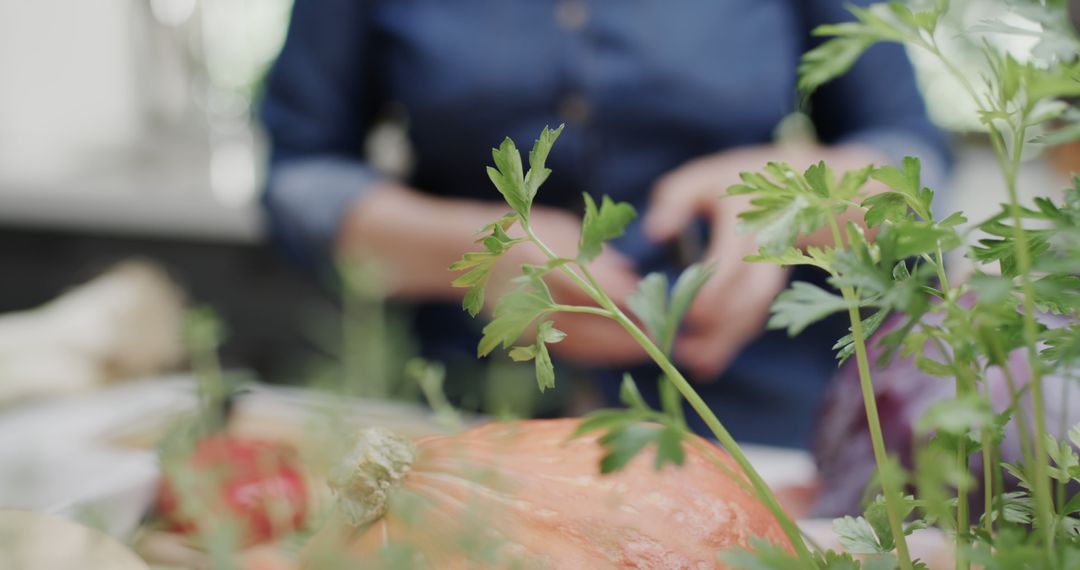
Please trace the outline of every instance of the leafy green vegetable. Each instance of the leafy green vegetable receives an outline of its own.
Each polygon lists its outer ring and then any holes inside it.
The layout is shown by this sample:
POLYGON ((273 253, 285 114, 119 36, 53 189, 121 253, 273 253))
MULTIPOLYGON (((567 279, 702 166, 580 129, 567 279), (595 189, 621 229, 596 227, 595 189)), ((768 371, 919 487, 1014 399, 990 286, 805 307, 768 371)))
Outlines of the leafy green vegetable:
POLYGON ((486 356, 500 344, 505 348, 509 348, 524 332, 529 325, 538 318, 555 310, 555 304, 548 290, 530 285, 525 285, 500 298, 494 310, 494 318, 483 328, 483 335, 478 348, 478 356, 486 356))
POLYGON ((539 387, 542 392, 549 388, 554 388, 555 384, 554 366, 546 345, 560 342, 567 336, 561 331, 554 328, 552 321, 543 321, 537 328, 537 337, 534 345, 514 347, 509 354, 512 359, 519 362, 523 361, 534 360, 536 368, 536 376, 539 387))
POLYGON ((773 314, 767 326, 773 329, 787 329, 789 335, 794 336, 798 334, 811 324, 818 321, 831 314, 841 311, 846 311, 849 307, 849 303, 843 298, 828 292, 812 284, 803 282, 794 282, 789 289, 778 295, 773 305, 773 314))
POLYGON ((636 217, 636 213, 632 206, 626 203, 616 203, 604 195, 599 210, 590 195, 585 194, 584 198, 586 207, 582 227, 578 258, 579 262, 587 262, 592 260, 601 253, 603 243, 622 235, 627 225, 636 217))
POLYGON ((698 263, 688 267, 680 274, 671 290, 669 305, 668 279, 664 274, 657 272, 648 275, 640 281, 638 291, 628 299, 628 306, 643 324, 650 335, 660 347, 669 347, 674 340, 675 335, 693 300, 712 274, 712 266, 698 263))
POLYGON ((461 259, 450 266, 450 271, 468 271, 451 282, 453 287, 465 287, 469 289, 463 301, 463 308, 474 317, 483 309, 485 290, 492 269, 503 254, 519 241, 511 238, 506 232, 518 220, 515 216, 509 215, 483 229, 492 233, 480 240, 486 251, 466 253, 461 259))

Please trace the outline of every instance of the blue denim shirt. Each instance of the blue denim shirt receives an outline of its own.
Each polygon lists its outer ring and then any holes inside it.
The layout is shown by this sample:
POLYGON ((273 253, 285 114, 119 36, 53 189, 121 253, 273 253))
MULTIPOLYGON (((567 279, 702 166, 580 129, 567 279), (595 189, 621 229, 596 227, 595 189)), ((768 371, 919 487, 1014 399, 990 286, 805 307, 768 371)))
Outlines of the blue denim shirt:
MULTIPOLYGON (((407 110, 416 168, 407 184, 439 195, 488 200, 499 199, 485 175, 491 149, 507 135, 527 147, 544 125, 568 124, 548 163, 554 173, 537 198, 539 203, 578 209, 582 190, 631 202, 641 211, 656 178, 691 159, 733 147, 769 142, 779 121, 798 107, 795 70, 801 54, 813 45, 810 32, 816 25, 849 19, 842 0, 297 0, 287 40, 269 79, 261 115, 272 139, 272 162, 265 202, 276 239, 296 258, 313 262, 326 257, 346 208, 382 175, 363 160, 362 144, 378 114, 391 105, 407 110)), ((844 331, 836 327, 807 333, 793 341, 771 332, 745 351, 724 377, 705 391, 738 438, 770 443, 802 446, 824 383, 836 368, 828 348, 844 331)), ((928 173, 946 164, 943 139, 927 120, 906 55, 898 45, 873 47, 849 74, 821 89, 811 101, 811 114, 823 142, 861 142, 876 146, 897 161, 906 153, 920 156, 928 173)), ((475 327, 458 309, 432 306, 420 312, 421 333, 430 346, 442 344, 472 352, 475 327)), ((645 271, 674 269, 669 248, 648 241, 637 222, 615 244, 645 271)))

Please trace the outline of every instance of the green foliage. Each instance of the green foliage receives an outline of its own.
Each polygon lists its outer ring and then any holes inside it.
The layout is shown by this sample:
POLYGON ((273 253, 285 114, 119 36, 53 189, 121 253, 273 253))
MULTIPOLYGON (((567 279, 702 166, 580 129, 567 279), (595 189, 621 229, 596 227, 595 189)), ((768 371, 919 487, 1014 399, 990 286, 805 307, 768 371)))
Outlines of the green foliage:
POLYGON ((845 311, 850 307, 849 302, 837 295, 826 291, 812 284, 803 282, 793 282, 790 288, 778 295, 772 307, 772 315, 767 326, 773 329, 787 329, 789 335, 794 336, 800 333, 809 325, 839 311, 845 311))
POLYGON ((545 163, 552 146, 564 128, 561 126, 554 130, 545 128, 529 153, 530 170, 524 174, 520 152, 512 140, 507 137, 499 148, 491 150, 496 167, 488 167, 487 171, 490 179, 509 205, 522 219, 527 221, 534 197, 540 187, 550 174, 550 170, 546 168, 545 163))
POLYGON ((810 94, 826 83, 846 73, 869 47, 879 42, 899 42, 920 43, 935 32, 938 22, 945 10, 940 5, 925 11, 913 11, 900 2, 890 2, 873 5, 865 9, 852 6, 850 10, 856 18, 855 22, 823 25, 814 30, 814 36, 826 36, 832 38, 806 53, 799 67, 799 90, 805 94, 810 94))
POLYGON ((668 279, 663 273, 651 273, 641 280, 638 291, 628 299, 628 306, 643 324, 646 330, 660 347, 669 347, 673 341, 678 328, 696 295, 712 275, 712 267, 698 263, 690 266, 681 273, 671 290, 669 300, 668 279))
MULTIPOLYGON (((477 352, 482 358, 501 345, 515 362, 534 361, 537 386, 542 391, 555 386, 555 370, 548 346, 567 338, 545 316, 562 311, 589 312, 617 320, 644 345, 650 342, 615 305, 608 295, 594 284, 586 266, 601 253, 604 243, 620 236, 637 214, 629 204, 615 202, 605 195, 598 206, 590 194, 584 194, 585 206, 578 254, 572 259, 557 258, 528 225, 533 199, 550 173, 544 162, 561 130, 545 129, 529 154, 530 170, 523 175, 520 154, 509 138, 493 154, 495 166, 488 169, 490 178, 513 212, 482 229, 484 251, 467 253, 449 269, 466 272, 452 281, 454 286, 468 288, 462 306, 475 317, 483 307, 485 289, 494 266, 505 252, 519 242, 530 241, 549 256, 546 266, 523 266, 517 289, 503 295, 496 303, 491 321, 485 326, 477 352), (601 306, 568 306, 555 303, 544 279, 552 270, 564 273, 601 306), (525 346, 511 346, 537 321, 535 341, 525 346), (511 238, 507 232, 516 223, 527 233, 525 238, 511 238)), ((685 430, 681 418, 650 409, 641 398, 632 380, 627 376, 621 391, 626 410, 602 410, 589 416, 580 426, 577 436, 601 430, 598 442, 606 450, 599 467, 604 474, 624 468, 637 454, 650 446, 656 450, 654 462, 657 469, 668 463, 681 466, 685 457, 682 447, 685 430)), ((676 282, 669 296, 667 278, 658 273, 645 278, 630 303, 657 343, 669 347, 683 317, 711 272, 706 266, 694 265, 687 269, 676 282)))
MULTIPOLYGON (((829 289, 797 282, 776 298, 768 326, 795 334, 836 312, 848 312, 851 331, 833 346, 841 363, 855 355, 882 494, 869 502, 863 516, 839 519, 835 529, 848 553, 808 552, 749 464, 744 465, 758 495, 775 511, 797 552, 754 540, 748 548, 718 554, 731 567, 761 570, 926 568, 907 551, 906 535, 932 525, 952 534, 960 568, 1073 568, 1080 563, 1080 496, 1065 491, 1080 482, 1080 427, 1066 443, 1047 436, 1040 377, 1048 370, 1066 371, 1080 360, 1080 277, 1080 179, 1060 199, 1038 198, 1021 205, 1016 186, 1025 143, 1051 144, 1080 138, 1080 116, 1070 99, 1080 95, 1080 63, 1061 0, 1010 2, 1015 18, 988 18, 962 35, 979 34, 986 68, 971 76, 939 47, 939 38, 956 36, 948 0, 926 0, 909 4, 894 1, 851 10, 855 21, 818 27, 814 34, 825 39, 802 58, 798 87, 806 95, 846 72, 872 44, 896 42, 938 58, 972 99, 1001 166, 1009 195, 997 214, 973 228, 979 244, 965 248, 964 215, 936 216, 933 191, 923 185, 920 160, 909 156, 898 165, 868 166, 837 175, 822 161, 802 171, 776 161, 757 172, 745 172, 729 194, 748 196, 750 207, 740 215, 742 230, 753 231, 759 251, 747 261, 813 267, 828 275, 829 289), (915 426, 914 472, 905 473, 883 444, 867 344, 891 314, 898 323, 879 338, 882 365, 899 354, 910 358, 922 373, 955 383, 957 397, 931 405, 915 426), (1017 392, 1004 412, 993 408, 982 384, 995 367, 1009 371, 1010 355, 1019 349, 1029 355, 1031 419, 1017 392), (1007 422, 1021 422, 1025 462, 1011 465, 999 461, 1007 422), (972 516, 968 495, 977 488, 969 463, 978 454, 983 462, 988 509, 981 518, 972 516), (951 282, 944 266, 946 253, 960 249, 979 266, 965 282, 951 282), (1016 34, 1034 37, 1032 58, 1018 59, 985 36, 1016 34), (1051 329, 1035 319, 1036 311, 1054 313, 1068 321, 1051 329), (1020 490, 1004 492, 1004 481, 1019 481, 1020 490), (807 244, 827 231, 832 240, 807 244)), ((644 332, 596 284, 586 266, 602 252, 604 242, 619 237, 636 215, 631 206, 586 195, 579 251, 571 260, 552 257, 545 267, 524 267, 520 288, 500 299, 477 352, 484 356, 500 345, 508 348, 537 320, 537 341, 510 350, 514 360, 534 360, 541 391, 554 384, 547 345, 564 339, 544 317, 558 311, 585 312, 614 319, 647 350, 682 397, 697 397, 667 356, 690 302, 708 277, 708 269, 696 265, 682 275, 669 293, 667 277, 649 274, 628 303, 644 332), (596 305, 567 307, 554 302, 543 280, 556 270, 582 288, 596 305)), ((529 226, 529 209, 548 172, 544 162, 559 132, 545 129, 530 155, 530 171, 524 174, 520 154, 509 139, 494 151, 489 176, 514 213, 486 229, 483 251, 467 255, 452 268, 464 272, 454 284, 469 289, 463 306, 474 315, 482 308, 484 287, 497 258, 519 241, 530 241, 547 250, 529 226), (527 236, 515 241, 506 232, 516 222, 527 236)), ((596 411, 581 424, 578 435, 595 432, 605 451, 600 467, 604 473, 622 468, 644 449, 656 449, 655 467, 684 462, 685 428, 666 398, 663 412, 648 408, 628 376, 621 390, 626 409, 596 411)), ((728 434, 720 427, 713 432, 738 461, 746 460, 728 434)), ((697 407, 711 425, 720 425, 712 413, 697 407)))
POLYGON ((477 242, 483 244, 485 251, 465 253, 462 259, 450 265, 450 271, 468 271, 451 282, 453 287, 469 288, 463 300, 463 308, 475 317, 483 309, 485 289, 492 269, 504 253, 521 240, 513 239, 506 233, 517 220, 516 216, 511 214, 485 227, 483 231, 487 231, 491 233, 477 242))
POLYGON ((599 210, 590 194, 584 194, 585 210, 579 247, 578 261, 589 262, 601 253, 603 243, 620 236, 624 233, 625 227, 636 217, 636 213, 632 206, 626 203, 616 203, 604 195, 599 210))
MULTIPOLYGON (((737 549, 719 553, 718 558, 733 569, 750 570, 806 570, 805 563, 782 547, 770 543, 759 538, 751 538, 749 549, 737 549)), ((813 564, 819 570, 894 570, 899 567, 897 559, 892 554, 872 554, 855 559, 850 552, 840 553, 829 550, 814 552, 813 564)), ((918 562, 915 567, 925 570, 925 566, 918 562)))
POLYGON ((751 208, 740 214, 744 229, 754 231, 762 256, 773 257, 789 254, 799 236, 808 235, 827 225, 829 217, 845 207, 845 203, 857 195, 869 178, 870 168, 847 173, 837 182, 832 172, 824 163, 815 164, 801 174, 787 164, 774 162, 767 165, 763 173, 745 172, 741 174, 742 183, 727 189, 730 195, 751 195, 751 208))
POLYGON ((516 347, 510 352, 510 356, 513 360, 518 362, 531 360, 535 361, 537 381, 541 392, 549 388, 554 388, 555 382, 554 366, 546 345, 560 342, 566 337, 565 333, 553 327, 552 321, 544 321, 537 328, 537 337, 534 345, 516 347))
POLYGON ((510 347, 525 331, 527 327, 540 317, 554 311, 556 307, 549 290, 540 282, 530 282, 501 297, 496 305, 492 320, 483 328, 483 335, 478 347, 478 356, 485 356, 501 344, 504 349, 510 347))
POLYGON ((611 409, 599 410, 588 415, 573 434, 576 438, 595 431, 603 432, 598 441, 605 451, 600 464, 600 473, 610 473, 623 468, 641 451, 651 444, 656 448, 654 467, 658 470, 668 463, 679 466, 684 463, 683 439, 687 432, 670 417, 649 408, 642 398, 629 374, 625 374, 619 396, 628 409, 611 409))
MULTIPOLYGON (((1041 374, 1046 370, 1068 371, 1080 358, 1080 333, 1074 319, 1080 306, 1080 181, 1065 191, 1064 201, 1038 197, 1028 206, 1018 202, 1016 184, 1023 147, 1032 131, 1036 142, 1052 144, 1080 138, 1080 114, 1067 99, 1080 94, 1079 44, 1064 15, 1064 2, 1010 2, 1015 19, 989 18, 966 32, 1023 35, 1038 38, 1031 58, 1022 61, 984 38, 980 46, 987 65, 976 82, 938 46, 952 3, 942 0, 910 4, 892 2, 851 9, 855 21, 817 28, 815 35, 832 37, 803 56, 798 87, 807 95, 848 70, 867 48, 878 42, 897 42, 940 59, 977 104, 1010 192, 997 214, 976 226, 978 244, 964 252, 980 266, 967 282, 950 283, 944 265, 945 253, 963 246, 963 215, 935 216, 933 191, 922 184, 919 160, 908 156, 901 164, 848 172, 849 186, 829 182, 836 179, 820 164, 800 174, 786 165, 769 164, 761 173, 745 173, 729 193, 750 195, 752 207, 742 216, 747 228, 756 231, 761 252, 748 261, 814 266, 827 273, 835 292, 796 282, 776 299, 770 325, 797 334, 816 321, 846 309, 852 317, 851 332, 833 346, 841 363, 860 351, 889 314, 900 314, 898 325, 880 338, 883 365, 898 353, 910 358, 922 373, 956 382, 957 398, 933 404, 917 423, 914 482, 918 500, 887 492, 867 508, 865 517, 840 519, 836 529, 849 552, 896 556, 900 568, 918 567, 907 558, 898 521, 911 517, 916 506, 924 516, 906 528, 932 524, 957 533, 958 569, 977 562, 988 568, 1064 568, 1080 545, 1076 512, 1080 499, 1063 496, 1063 489, 1076 483, 1080 464, 1072 443, 1048 438, 1041 404, 1035 406, 1024 447, 1029 463, 994 466, 1009 420, 1027 422, 1018 403, 999 413, 979 387, 992 367, 1009 368, 1011 352, 1026 349, 1032 369, 1031 396, 1041 403, 1041 374), (973 454, 982 454, 990 509, 975 528, 970 525, 967 492, 975 488, 968 461, 973 454), (834 237, 829 247, 801 248, 803 240, 826 226, 834 237), (1065 317, 1067 325, 1050 329, 1034 318, 1036 310, 1065 317), (1009 494, 1000 490, 1004 477, 1019 480, 1024 491, 1009 494), (874 193, 859 195, 867 177, 874 183, 874 193), (1051 498, 1050 481, 1061 487, 1051 498)), ((876 458, 882 474, 892 471, 876 419, 876 403, 871 397, 865 401, 876 458)), ((782 558, 764 550, 740 559, 743 568, 784 568, 782 558)), ((872 367, 860 360, 857 367, 864 392, 872 393, 872 367)))

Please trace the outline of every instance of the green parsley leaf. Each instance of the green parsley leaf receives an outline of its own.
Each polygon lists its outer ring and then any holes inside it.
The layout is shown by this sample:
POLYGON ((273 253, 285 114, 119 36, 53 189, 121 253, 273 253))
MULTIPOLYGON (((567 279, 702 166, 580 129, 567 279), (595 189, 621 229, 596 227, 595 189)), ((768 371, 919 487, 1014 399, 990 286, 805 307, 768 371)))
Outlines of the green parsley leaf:
POLYGON ((462 303, 464 309, 474 317, 482 310, 484 303, 485 289, 492 269, 503 254, 515 244, 521 241, 509 237, 506 232, 518 219, 513 213, 487 226, 481 231, 491 231, 489 235, 478 241, 484 245, 485 251, 465 253, 462 258, 448 267, 452 271, 468 271, 452 281, 452 286, 469 288, 462 303))
POLYGON ((534 320, 554 310, 555 304, 546 288, 542 289, 527 285, 504 295, 498 302, 495 308, 493 320, 484 327, 483 334, 478 347, 478 357, 486 356, 500 344, 508 349, 534 320))
POLYGON ((509 355, 514 361, 521 362, 535 360, 536 378, 541 392, 554 387, 555 376, 553 363, 546 345, 560 342, 566 337, 565 333, 553 327, 553 321, 544 321, 537 326, 537 337, 533 345, 513 347, 509 355))
MULTIPOLYGON (((805 566, 799 558, 787 548, 773 543, 760 537, 750 537, 749 548, 736 548, 718 553, 717 558, 731 569, 752 570, 805 570, 805 566)), ((853 565, 842 570, 859 570, 859 565, 853 561, 853 565)), ((840 567, 830 567, 830 570, 841 570, 840 567)), ((819 564, 818 568, 822 568, 819 564)))
POLYGON ((668 279, 663 273, 654 272, 645 276, 638 284, 638 290, 626 300, 629 308, 642 323, 646 330, 656 343, 663 344, 662 338, 666 326, 668 310, 667 306, 668 298, 668 279))
POLYGON ((660 430, 655 427, 642 424, 631 424, 619 429, 610 431, 599 439, 599 443, 605 448, 606 454, 601 458, 600 467, 601 473, 606 474, 614 472, 623 468, 647 445, 655 440, 660 430))
MULTIPOLYGON (((853 35, 834 38, 805 53, 798 67, 798 90, 806 96, 810 95, 820 87, 847 72, 874 42, 871 37, 853 35)), ((816 28, 815 35, 822 35, 826 32, 835 30, 837 26, 816 28)))
POLYGON ((698 263, 688 267, 680 274, 671 290, 669 300, 668 279, 664 274, 657 272, 651 273, 639 282, 639 288, 627 301, 630 310, 639 318, 654 341, 661 347, 670 347, 685 315, 700 290, 712 275, 712 266, 698 263))
POLYGON ((553 145, 563 130, 565 125, 561 125, 553 130, 545 127, 540 136, 535 142, 533 147, 529 154, 530 171, 526 174, 524 182, 525 194, 531 204, 536 195, 539 188, 547 179, 551 172, 545 165, 548 156, 553 145))
POLYGON ((977 431, 983 427, 993 426, 996 416, 988 399, 984 394, 976 392, 962 395, 953 400, 941 400, 932 405, 916 423, 916 433, 925 434, 936 432, 942 432, 955 435, 963 435, 971 431, 977 431))
POLYGON ((508 205, 523 219, 528 219, 531 203, 531 197, 526 193, 523 169, 520 153, 512 140, 507 136, 498 149, 491 150, 496 167, 488 167, 487 171, 489 178, 503 196, 508 205))
POLYGON ((825 260, 824 251, 818 248, 808 248, 812 255, 809 255, 798 248, 792 247, 773 255, 771 255, 762 251, 757 254, 745 257, 743 261, 752 262, 772 263, 776 265, 787 266, 805 265, 812 266, 828 271, 830 266, 828 262, 825 260), (816 251, 817 255, 813 255, 816 251))
POLYGON ((544 321, 538 327, 537 332, 535 365, 537 381, 541 392, 549 388, 555 388, 555 376, 553 364, 547 345, 560 342, 566 337, 565 333, 553 327, 552 321, 544 321))
POLYGON ((684 464, 685 456, 682 446, 683 438, 685 434, 682 430, 673 426, 666 426, 656 434, 654 439, 657 447, 654 462, 654 469, 659 471, 666 463, 670 463, 676 466, 680 466, 684 464))
POLYGON ((865 199, 862 203, 862 207, 866 208, 865 219, 866 225, 871 228, 878 226, 885 222, 905 217, 909 210, 907 200, 900 194, 893 192, 881 192, 865 199))
POLYGON ((834 313, 847 310, 849 305, 842 297, 828 292, 815 285, 805 282, 797 281, 792 283, 790 288, 779 294, 772 306, 772 316, 768 322, 768 329, 787 329, 789 336, 796 336, 808 326, 834 313))
POLYGON ((545 127, 529 154, 530 168, 528 174, 524 173, 520 152, 513 141, 508 136, 502 143, 499 148, 491 150, 495 166, 487 168, 488 176, 507 203, 523 220, 528 220, 531 206, 539 188, 552 172, 544 165, 554 143, 564 128, 561 126, 554 130, 545 127))
POLYGON ((712 276, 715 267, 707 264, 695 263, 686 268, 677 279, 672 289, 670 308, 668 315, 667 330, 662 341, 668 343, 672 341, 677 330, 695 298, 705 284, 712 276))
MULTIPOLYGON (((861 321, 864 338, 871 338, 884 322, 887 317, 891 312, 886 309, 882 309, 874 313, 861 321)), ((832 349, 837 351, 837 359, 839 364, 843 364, 854 354, 855 348, 853 335, 849 332, 848 334, 838 340, 834 345, 832 349)), ((852 328, 849 325, 848 330, 852 328)))
POLYGON ((886 552, 879 543, 877 535, 869 522, 864 517, 856 517, 847 516, 833 520, 833 528, 840 542, 847 552, 854 554, 876 554, 886 552))
POLYGON ((903 159, 902 170, 892 166, 880 167, 872 172, 871 178, 883 183, 904 199, 908 206, 919 216, 926 220, 931 219, 933 192, 927 188, 921 187, 921 165, 919 159, 908 156, 903 159))
POLYGON ((645 401, 637 387, 632 377, 629 373, 624 373, 620 388, 620 400, 632 410, 640 412, 651 412, 652 410, 645 401))
POLYGON ((586 208, 582 226, 578 258, 578 262, 588 262, 598 256, 602 250, 603 243, 622 235, 626 227, 637 215, 633 207, 625 202, 615 203, 608 196, 604 196, 599 209, 590 195, 584 194, 586 208))

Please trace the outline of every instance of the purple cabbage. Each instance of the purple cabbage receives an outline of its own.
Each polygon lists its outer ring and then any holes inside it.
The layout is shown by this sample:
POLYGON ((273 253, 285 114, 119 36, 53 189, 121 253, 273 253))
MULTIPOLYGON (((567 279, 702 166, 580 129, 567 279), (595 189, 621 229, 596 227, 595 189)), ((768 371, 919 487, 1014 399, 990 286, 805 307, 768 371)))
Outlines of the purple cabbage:
MULTIPOLYGON (((813 450, 822 483, 820 494, 812 510, 814 517, 835 517, 861 513, 860 500, 874 473, 875 464, 855 360, 853 356, 840 370, 827 392, 815 432, 813 450)), ((873 381, 885 443, 889 452, 898 456, 905 468, 912 469, 916 423, 935 402, 955 397, 955 382, 951 379, 928 376, 917 368, 913 359, 897 355, 891 362, 872 371, 873 381)), ((1046 375, 1043 379, 1046 431, 1058 438, 1063 438, 1068 429, 1080 422, 1080 406, 1070 406, 1071 381, 1059 375, 1046 375)), ((1024 348, 1010 353, 1009 366, 1021 395, 1021 406, 1029 423, 1032 417, 1030 392, 1022 389, 1031 381, 1024 348)), ((985 384, 979 390, 988 393, 995 412, 1004 411, 1010 404, 1010 395, 1006 378, 1001 369, 993 367, 988 372, 985 384)), ((1001 457, 1004 462, 1020 462, 1022 457, 1015 415, 1006 427, 1001 457)), ((893 315, 870 340, 868 353, 871 364, 875 363, 885 350, 877 344, 881 337, 902 324, 903 315, 893 315)), ((977 481, 982 481, 981 457, 977 453, 970 464, 977 481)), ((1040 319, 1050 327, 1061 326, 1067 321, 1059 317, 1041 315, 1040 319)), ((981 512, 981 489, 972 493, 973 516, 981 512)), ((929 342, 924 349, 931 355, 939 351, 929 342)), ((925 320, 940 319, 940 315, 926 315, 925 320)))

